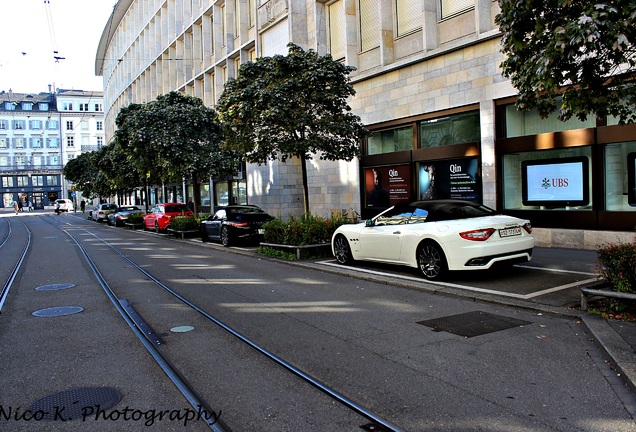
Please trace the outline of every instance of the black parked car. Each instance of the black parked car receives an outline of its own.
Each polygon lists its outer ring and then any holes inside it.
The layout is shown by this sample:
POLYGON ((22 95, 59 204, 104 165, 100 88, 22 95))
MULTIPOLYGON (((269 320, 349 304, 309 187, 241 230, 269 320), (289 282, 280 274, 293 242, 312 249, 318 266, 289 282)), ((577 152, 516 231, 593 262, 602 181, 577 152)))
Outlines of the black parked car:
POLYGON ((253 240, 258 241, 262 240, 263 234, 262 224, 275 218, 268 214, 258 207, 249 205, 231 205, 222 208, 213 215, 202 221, 200 225, 201 238, 203 242, 213 239, 218 240, 226 247, 238 240, 253 240))
POLYGON ((107 223, 110 225, 123 226, 126 221, 131 214, 142 213, 142 210, 136 206, 120 206, 113 212, 107 215, 107 223))

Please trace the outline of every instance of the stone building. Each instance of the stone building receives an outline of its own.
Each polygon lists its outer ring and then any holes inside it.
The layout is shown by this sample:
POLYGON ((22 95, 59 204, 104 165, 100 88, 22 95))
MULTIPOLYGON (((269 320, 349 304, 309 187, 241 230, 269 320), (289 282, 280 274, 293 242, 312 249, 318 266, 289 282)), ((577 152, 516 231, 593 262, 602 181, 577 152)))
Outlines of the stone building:
MULTIPOLYGON (((112 136, 117 112, 129 103, 144 103, 173 90, 199 97, 213 108, 228 78, 236 76, 240 64, 258 57, 286 54, 288 41, 333 57, 357 68, 351 76, 357 94, 349 104, 373 134, 362 146, 362 158, 351 162, 312 161, 308 164, 311 213, 323 214, 352 208, 369 217, 384 206, 403 201, 435 197, 455 197, 481 202, 500 211, 532 219, 540 245, 591 247, 605 241, 632 240, 636 219, 635 173, 636 125, 619 126, 612 117, 562 123, 554 119, 541 120, 535 113, 519 113, 514 107, 516 91, 501 74, 500 33, 493 20, 498 11, 497 1, 485 0, 120 0, 106 25, 96 55, 95 73, 103 76, 106 140, 112 136), (386 192, 388 202, 375 200, 380 185, 386 192)), ((299 161, 246 166, 240 178, 214 179, 205 192, 214 205, 248 201, 279 217, 303 212, 299 161)))

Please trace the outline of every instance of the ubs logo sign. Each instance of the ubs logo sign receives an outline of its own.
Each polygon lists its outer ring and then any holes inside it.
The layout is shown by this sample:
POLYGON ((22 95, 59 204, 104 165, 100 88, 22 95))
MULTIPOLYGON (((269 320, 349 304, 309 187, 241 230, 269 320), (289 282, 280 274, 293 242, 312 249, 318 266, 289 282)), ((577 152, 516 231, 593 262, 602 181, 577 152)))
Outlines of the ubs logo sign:
POLYGON ((557 188, 567 188, 569 184, 569 182, 568 178, 551 178, 553 179, 544 178, 541 185, 544 189, 548 189, 552 187, 557 188))

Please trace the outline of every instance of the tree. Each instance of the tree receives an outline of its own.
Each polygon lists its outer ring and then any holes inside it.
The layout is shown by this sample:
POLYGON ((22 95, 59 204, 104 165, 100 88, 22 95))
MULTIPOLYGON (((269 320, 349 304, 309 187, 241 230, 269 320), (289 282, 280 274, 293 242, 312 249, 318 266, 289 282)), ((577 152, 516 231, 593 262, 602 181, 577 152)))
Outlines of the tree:
POLYGON ((636 88, 634 81, 636 74, 636 0, 606 2, 594 0, 498 0, 501 10, 495 20, 503 34, 502 51, 508 58, 502 63, 503 75, 509 78, 519 92, 517 107, 525 111, 536 108, 543 118, 558 109, 560 120, 569 120, 573 115, 584 121, 590 115, 612 115, 618 117, 621 124, 636 121, 636 88), (561 104, 557 109, 559 95, 563 97, 561 104))
POLYGON ((76 157, 68 161, 64 167, 63 172, 65 178, 74 183, 77 189, 81 191, 84 196, 90 197, 102 194, 110 191, 105 187, 106 183, 103 175, 94 164, 96 153, 92 152, 86 153, 82 153, 76 157))
POLYGON ((112 142, 97 151, 93 160, 95 166, 105 178, 109 189, 123 194, 123 193, 131 191, 135 188, 143 184, 143 180, 140 175, 136 167, 125 154, 116 138, 112 142))
POLYGON ((320 56, 314 50, 305 51, 290 42, 288 55, 258 58, 255 62, 247 62, 240 66, 238 77, 227 82, 217 105, 228 147, 239 151, 249 163, 262 164, 279 158, 283 162, 292 157, 298 157, 301 161, 305 212, 309 214, 309 205, 306 161, 316 154, 323 160, 350 160, 359 155, 359 141, 368 134, 358 117, 351 113, 346 99, 356 93, 347 76, 355 69, 332 59, 330 55, 320 56))
POLYGON ((162 181, 173 182, 180 182, 185 178, 191 178, 195 188, 194 195, 198 197, 199 178, 218 177, 234 174, 237 170, 240 158, 236 151, 223 149, 223 139, 216 111, 204 105, 200 99, 173 91, 145 104, 131 104, 120 111, 116 119, 117 130, 115 136, 123 152, 135 166, 146 184, 158 183, 162 181))

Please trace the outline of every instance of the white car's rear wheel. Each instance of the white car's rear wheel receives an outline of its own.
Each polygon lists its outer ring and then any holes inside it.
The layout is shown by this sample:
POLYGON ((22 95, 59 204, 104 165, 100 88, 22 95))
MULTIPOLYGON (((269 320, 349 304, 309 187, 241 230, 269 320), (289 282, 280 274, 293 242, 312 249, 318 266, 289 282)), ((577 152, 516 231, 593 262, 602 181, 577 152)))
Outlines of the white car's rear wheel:
POLYGON ((442 278, 448 270, 445 256, 441 248, 438 244, 431 242, 420 245, 417 252, 417 260, 418 266, 424 277, 430 280, 434 280, 442 278))
POLYGON ((350 245, 344 235, 338 235, 334 240, 334 252, 336 260, 341 264, 350 264, 353 260, 351 253, 350 245))

